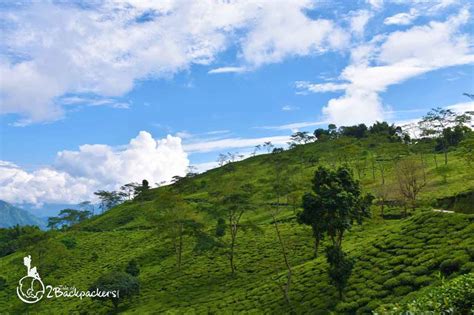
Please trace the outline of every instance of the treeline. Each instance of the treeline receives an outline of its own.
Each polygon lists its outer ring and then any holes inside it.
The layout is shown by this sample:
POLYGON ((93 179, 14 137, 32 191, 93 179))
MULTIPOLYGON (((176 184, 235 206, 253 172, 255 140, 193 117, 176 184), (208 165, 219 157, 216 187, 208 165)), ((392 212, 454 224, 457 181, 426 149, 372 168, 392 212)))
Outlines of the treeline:
MULTIPOLYGON (((100 190, 93 193, 98 197, 99 201, 98 207, 102 213, 126 201, 138 200, 143 201, 148 200, 149 198, 148 192, 150 188, 148 181, 144 179, 141 184, 135 183, 129 183, 120 187, 120 190, 116 191, 112 191, 100 190)), ((90 201, 84 201, 79 204, 79 209, 71 209, 69 208, 61 210, 58 216, 48 217, 48 228, 53 229, 63 229, 71 227, 84 221, 95 215, 95 205, 90 201)))

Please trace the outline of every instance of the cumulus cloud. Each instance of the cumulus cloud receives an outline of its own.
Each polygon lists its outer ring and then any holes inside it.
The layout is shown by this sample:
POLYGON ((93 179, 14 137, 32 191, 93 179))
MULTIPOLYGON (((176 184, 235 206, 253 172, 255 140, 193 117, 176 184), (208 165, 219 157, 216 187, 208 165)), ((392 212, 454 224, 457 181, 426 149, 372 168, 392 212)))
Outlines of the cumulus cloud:
POLYGON ((141 131, 138 136, 130 140, 128 144, 119 149, 114 148, 107 145, 82 145, 78 151, 62 151, 58 153, 56 161, 53 166, 29 172, 12 163, 4 161, 0 162, 0 199, 17 203, 76 203, 93 197, 93 192, 99 189, 116 189, 121 185, 130 182, 139 182, 143 179, 147 179, 150 183, 168 181, 175 175, 184 175, 189 164, 187 156, 183 149, 180 138, 171 136, 156 141, 148 132, 141 131))
MULTIPOLYGON (((348 38, 343 30, 330 20, 309 18, 305 11, 313 9, 312 1, 306 0, 275 2, 267 1, 128 1, 111 0, 84 6, 78 5, 73 2, 34 2, 21 6, 5 6, 1 15, 0 30, 2 34, 0 65, 0 114, 13 113, 22 116, 21 124, 59 119, 65 115, 65 108, 61 96, 79 93, 95 94, 106 99, 121 96, 133 89, 136 80, 152 78, 169 77, 196 64, 209 65, 214 61, 217 55, 233 45, 238 49, 243 64, 253 68, 289 57, 340 49, 346 46, 348 38)), ((211 70, 209 73, 240 72, 246 67, 227 67, 211 70)))
POLYGON ((377 120, 385 119, 385 110, 379 94, 392 85, 401 83, 409 79, 434 70, 452 66, 474 63, 474 55, 469 43, 469 36, 461 31, 461 27, 469 21, 469 11, 464 8, 457 14, 450 17, 443 22, 433 21, 425 25, 412 27, 404 31, 396 31, 383 36, 376 36, 370 41, 362 44, 351 51, 351 62, 342 72, 334 83, 321 83, 297 82, 297 87, 304 92, 311 92, 318 93, 323 92, 344 91, 344 95, 331 99, 323 109, 326 119, 340 125, 345 125, 363 122, 371 123, 377 120))

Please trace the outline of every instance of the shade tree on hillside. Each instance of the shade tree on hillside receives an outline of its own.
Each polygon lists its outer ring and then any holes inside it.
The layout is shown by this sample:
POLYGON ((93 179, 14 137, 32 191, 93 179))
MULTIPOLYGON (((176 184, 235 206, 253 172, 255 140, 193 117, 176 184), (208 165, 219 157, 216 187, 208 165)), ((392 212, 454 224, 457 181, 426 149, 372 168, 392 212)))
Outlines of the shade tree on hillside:
POLYGON ((282 204, 283 196, 289 194, 292 187, 290 185, 288 179, 290 176, 288 168, 289 161, 288 157, 279 155, 275 157, 272 169, 273 176, 270 177, 270 189, 266 194, 266 200, 273 200, 268 206, 269 212, 272 218, 272 223, 275 229, 276 237, 279 245, 283 263, 287 271, 282 284, 280 278, 280 277, 275 280, 278 281, 278 285, 282 292, 286 302, 290 305, 290 292, 292 280, 292 268, 289 261, 286 245, 280 229, 277 217, 279 216, 285 205, 282 204))
POLYGON ((262 146, 262 148, 266 149, 267 153, 270 153, 274 147, 274 146, 271 141, 266 141, 262 146))
POLYGON ((94 291, 98 290, 102 292, 110 292, 106 298, 99 296, 91 298, 104 303, 109 300, 112 304, 114 313, 118 313, 120 304, 122 304, 125 300, 129 300, 140 293, 140 284, 137 278, 125 272, 119 271, 112 271, 103 275, 99 278, 90 286, 89 291, 94 291))
POLYGON ((471 131, 467 137, 463 140, 460 142, 459 147, 458 155, 459 155, 464 159, 468 166, 468 167, 472 168, 474 164, 474 132, 471 131))
POLYGON ((472 112, 467 112, 463 114, 458 114, 451 110, 438 107, 428 112, 419 123, 419 127, 422 132, 422 136, 435 138, 437 141, 437 149, 444 153, 444 165, 448 164, 448 150, 450 146, 457 145, 463 138, 465 133, 469 132, 469 130, 466 126, 471 120, 472 112))
MULTIPOLYGON (((215 232, 218 236, 228 235, 228 240, 222 239, 226 248, 226 253, 229 263, 232 275, 235 275, 236 269, 235 261, 237 241, 239 232, 246 229, 259 230, 250 222, 242 222, 243 214, 255 210, 255 206, 250 199, 255 191, 254 186, 250 184, 238 185, 236 179, 232 177, 220 190, 210 193, 211 211, 213 216, 217 217, 225 221, 225 229, 223 230, 222 220, 215 232)), ((234 176, 233 169, 227 171, 234 176)))
POLYGON ((305 131, 303 132, 299 131, 294 133, 290 136, 290 140, 288 143, 289 147, 292 148, 302 144, 306 144, 312 142, 317 138, 305 131))
POLYGON ((156 215, 151 218, 152 222, 157 226, 157 230, 159 234, 164 235, 170 239, 172 244, 174 253, 176 258, 176 267, 178 271, 181 270, 182 262, 182 257, 185 244, 185 240, 187 236, 195 236, 203 227, 202 223, 200 223, 200 216, 190 204, 183 199, 179 193, 171 190, 167 191, 161 191, 156 200, 156 215))
POLYGON ((93 193, 99 198, 100 202, 99 206, 103 213, 104 212, 117 205, 121 203, 122 199, 122 197, 118 192, 114 191, 99 190, 99 191, 93 193))
POLYGON ((64 209, 60 211, 59 215, 55 217, 49 217, 47 226, 51 229, 55 229, 63 227, 70 227, 74 225, 82 222, 88 218, 92 216, 92 212, 86 210, 80 211, 82 210, 68 209, 64 209))
POLYGON ((133 183, 128 183, 120 187, 120 190, 119 195, 125 200, 132 200, 137 194, 137 189, 140 185, 138 183, 132 182, 133 183))
POLYGON ((125 269, 125 272, 131 275, 131 276, 138 277, 140 273, 140 269, 138 263, 136 259, 131 259, 133 260, 130 260, 125 269))
POLYGON ((406 201, 406 202, 410 204, 413 210, 415 210, 418 196, 422 189, 426 186, 426 182, 423 178, 423 168, 421 164, 417 159, 411 158, 407 158, 399 161, 396 165, 396 176, 399 188, 400 193, 406 201))
POLYGON ((326 255, 329 265, 328 273, 332 283, 336 286, 341 296, 344 287, 350 274, 351 264, 342 251, 342 244, 344 233, 350 229, 355 222, 361 224, 364 219, 370 216, 369 208, 373 200, 373 196, 369 194, 362 194, 359 182, 353 179, 351 172, 347 168, 341 167, 336 170, 330 170, 324 167, 319 167, 315 173, 312 181, 313 187, 313 191, 304 195, 303 200, 303 210, 298 216, 298 223, 311 226, 315 243, 315 255, 317 255, 319 244, 323 237, 327 236, 331 244, 326 251, 326 255))
POLYGON ((139 185, 136 187, 135 188, 134 194, 135 198, 136 199, 140 201, 146 201, 150 199, 149 197, 150 197, 148 193, 151 187, 150 188, 149 182, 145 179, 143 179, 141 185, 139 185))

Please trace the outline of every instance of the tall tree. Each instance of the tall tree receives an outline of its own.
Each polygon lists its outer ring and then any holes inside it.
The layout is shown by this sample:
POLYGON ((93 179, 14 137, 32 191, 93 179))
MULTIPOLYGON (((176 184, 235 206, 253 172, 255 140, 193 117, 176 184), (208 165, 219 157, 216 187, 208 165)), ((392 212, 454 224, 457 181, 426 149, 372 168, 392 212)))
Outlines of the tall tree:
POLYGON ((103 212, 117 205, 121 202, 122 198, 119 193, 115 191, 110 191, 100 190, 96 192, 93 193, 100 199, 100 207, 102 211, 103 212))
POLYGON ((199 216, 191 205, 182 198, 179 193, 169 190, 171 191, 161 191, 156 201, 157 213, 152 219, 158 227, 159 233, 164 233, 171 239, 176 259, 176 266, 178 270, 181 270, 183 252, 184 248, 184 240, 187 235, 191 236, 196 234, 196 232, 202 228, 202 224, 200 222, 199 216))
POLYGON ((281 213, 282 207, 281 201, 283 196, 289 193, 290 186, 287 180, 289 176, 287 167, 289 159, 280 155, 274 158, 274 163, 273 167, 274 175, 272 179, 271 190, 268 195, 270 201, 276 197, 276 202, 269 205, 272 221, 280 248, 284 264, 287 270, 286 279, 283 285, 279 284, 286 302, 291 306, 290 297, 290 292, 292 280, 292 269, 289 260, 285 244, 277 219, 278 215, 281 213))
POLYGON ((225 193, 220 202, 223 214, 227 219, 228 229, 230 233, 230 242, 228 248, 228 257, 232 275, 234 275, 236 270, 235 259, 235 248, 236 248, 238 232, 244 227, 241 222, 242 217, 245 213, 254 209, 254 206, 251 201, 251 197, 254 190, 253 186, 249 184, 246 184, 236 189, 235 187, 225 193))
POLYGON ((461 127, 472 119, 470 111, 460 115, 449 109, 444 109, 439 107, 433 109, 425 115, 419 124, 420 128, 422 131, 422 136, 435 137, 439 142, 440 149, 444 154, 444 161, 445 165, 448 164, 448 149, 450 145, 449 140, 449 132, 444 131, 450 128, 461 127))
POLYGON ((396 175, 399 187, 400 192, 407 202, 411 205, 413 210, 415 210, 418 195, 423 188, 426 184, 426 181, 423 180, 423 172, 421 163, 413 158, 408 158, 399 161, 396 166, 396 175))
POLYGON ((362 195, 359 182, 353 179, 352 175, 347 168, 341 167, 335 171, 330 170, 324 167, 319 167, 315 173, 312 181, 313 185, 313 192, 305 194, 303 198, 303 211, 298 215, 301 223, 316 227, 317 234, 323 233, 328 235, 334 245, 341 246, 344 233, 351 228, 354 222, 362 223, 363 219, 370 216, 369 207, 374 197, 370 194, 362 195))
POLYGON ((342 167, 335 171, 320 166, 314 175, 313 182, 313 192, 305 194, 303 198, 303 210, 298 217, 299 222, 311 226, 313 230, 313 235, 315 238, 315 252, 317 255, 317 247, 319 242, 323 236, 327 235, 331 242, 326 251, 326 257, 329 264, 328 274, 332 282, 339 291, 339 296, 342 297, 342 292, 352 271, 352 261, 346 256, 342 250, 343 234, 350 229, 354 222, 362 223, 363 219, 369 216, 369 208, 372 202, 373 198, 370 194, 362 195, 359 184, 352 176, 348 169, 342 167))

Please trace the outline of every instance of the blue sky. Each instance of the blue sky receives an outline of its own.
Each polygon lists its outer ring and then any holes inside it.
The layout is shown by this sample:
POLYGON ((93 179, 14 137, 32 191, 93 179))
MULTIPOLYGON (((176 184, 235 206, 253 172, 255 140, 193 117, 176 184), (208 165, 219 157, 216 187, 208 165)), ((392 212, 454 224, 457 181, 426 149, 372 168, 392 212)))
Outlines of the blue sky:
POLYGON ((473 92, 473 13, 468 1, 363 1, 317 2, 299 1, 203 3, 106 1, 100 4, 45 2, 4 3, 0 8, 0 27, 5 39, 0 45, 0 169, 0 199, 21 204, 75 203, 90 198, 93 191, 99 188, 114 189, 127 182, 147 178, 159 182, 184 173, 189 165, 196 165, 202 170, 212 167, 219 153, 234 152, 249 153, 255 145, 271 139, 276 145, 283 145, 294 130, 313 130, 330 122, 343 125, 380 120, 406 122, 420 117, 432 106, 449 106, 460 111, 474 108, 462 92, 473 92))

